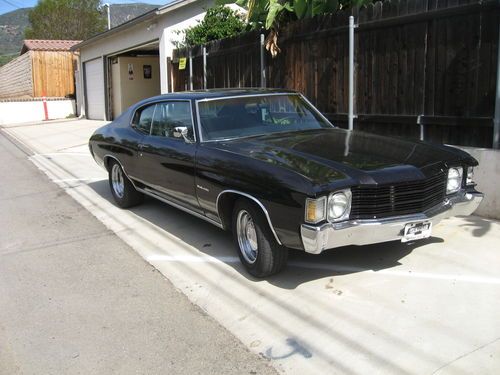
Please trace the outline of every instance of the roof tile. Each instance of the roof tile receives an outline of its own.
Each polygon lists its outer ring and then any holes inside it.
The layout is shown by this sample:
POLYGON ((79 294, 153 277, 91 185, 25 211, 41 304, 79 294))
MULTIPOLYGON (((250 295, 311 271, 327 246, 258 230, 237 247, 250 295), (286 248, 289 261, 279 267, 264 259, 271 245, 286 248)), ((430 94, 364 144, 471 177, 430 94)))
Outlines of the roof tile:
POLYGON ((69 51, 72 46, 82 42, 77 40, 32 40, 26 39, 28 40, 24 40, 23 48, 22 49, 24 52, 29 50, 40 51, 69 51))

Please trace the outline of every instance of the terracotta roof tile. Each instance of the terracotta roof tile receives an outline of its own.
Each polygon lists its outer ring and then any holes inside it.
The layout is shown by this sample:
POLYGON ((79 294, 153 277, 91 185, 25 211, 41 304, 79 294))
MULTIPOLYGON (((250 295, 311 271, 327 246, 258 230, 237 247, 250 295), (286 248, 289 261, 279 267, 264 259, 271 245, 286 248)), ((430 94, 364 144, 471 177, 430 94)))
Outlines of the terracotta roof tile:
POLYGON ((29 50, 42 51, 69 51, 72 46, 77 44, 82 41, 68 40, 24 40, 22 51, 25 52, 29 50))

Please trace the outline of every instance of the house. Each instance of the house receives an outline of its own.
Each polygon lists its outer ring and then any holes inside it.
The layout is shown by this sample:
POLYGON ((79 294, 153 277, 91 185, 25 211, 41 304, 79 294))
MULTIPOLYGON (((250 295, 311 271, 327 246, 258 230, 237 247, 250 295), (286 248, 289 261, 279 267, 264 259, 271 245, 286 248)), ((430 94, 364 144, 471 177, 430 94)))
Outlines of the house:
POLYGON ((0 68, 0 99, 24 99, 46 97, 52 97, 61 98, 75 95, 74 69, 76 60, 74 52, 70 51, 71 47, 79 43, 81 41, 63 40, 25 40, 21 49, 20 56, 0 68))
POLYGON ((79 70, 79 79, 82 83, 77 94, 79 112, 90 119, 111 120, 115 118, 131 105, 141 99, 169 92, 171 83, 169 67, 175 40, 179 38, 178 32, 196 24, 204 17, 206 9, 214 5, 214 0, 177 0, 158 8, 73 46, 71 50, 78 50, 80 55, 79 70))

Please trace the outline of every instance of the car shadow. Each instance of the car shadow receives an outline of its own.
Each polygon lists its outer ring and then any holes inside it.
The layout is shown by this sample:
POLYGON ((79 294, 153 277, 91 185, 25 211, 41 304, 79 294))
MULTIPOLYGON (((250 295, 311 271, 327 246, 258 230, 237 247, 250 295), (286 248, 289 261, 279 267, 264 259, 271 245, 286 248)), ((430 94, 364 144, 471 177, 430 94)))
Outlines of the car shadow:
MULTIPOLYGON (((431 238, 411 243, 392 242, 363 246, 348 246, 324 252, 318 256, 295 250, 290 250, 288 267, 280 273, 266 278, 269 283, 278 287, 286 289, 294 289, 301 284, 322 278, 346 275, 370 270, 375 271, 391 268, 400 265, 400 260, 419 247, 431 243, 444 242, 442 238, 431 237, 431 238)), ((150 197, 145 197, 144 204, 128 209, 140 218, 193 247, 205 255, 219 259, 232 267, 248 279, 254 281, 261 280, 249 275, 239 261, 235 246, 230 232, 222 230, 198 218, 150 197)), ((95 192, 111 203, 115 205, 107 180, 100 180, 88 184, 95 192)))

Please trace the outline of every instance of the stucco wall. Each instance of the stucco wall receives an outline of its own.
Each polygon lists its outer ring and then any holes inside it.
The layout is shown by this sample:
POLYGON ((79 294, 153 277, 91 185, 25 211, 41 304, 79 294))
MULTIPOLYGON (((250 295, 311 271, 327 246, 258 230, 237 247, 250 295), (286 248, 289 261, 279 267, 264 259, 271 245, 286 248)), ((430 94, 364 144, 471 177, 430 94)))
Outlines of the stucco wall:
MULTIPOLYGON (((0 125, 9 124, 26 123, 30 122, 41 121, 45 119, 43 103, 41 99, 30 99, 32 100, 18 101, 0 101, 0 125)), ((47 101, 47 106, 49 119, 60 119, 75 115, 75 101, 67 99, 49 99, 47 101)))
POLYGON ((479 166, 475 168, 474 179, 477 184, 477 189, 485 194, 485 197, 475 214, 481 216, 500 220, 500 150, 487 149, 464 147, 460 147, 478 160, 479 166))
POLYGON ((118 58, 111 63, 111 88, 112 86, 111 95, 111 106, 113 118, 115 118, 122 113, 121 94, 122 90, 120 84, 120 71, 121 67, 118 58))
POLYGON ((33 94, 32 67, 31 56, 33 52, 29 51, 13 60, 0 68, 0 99, 11 98, 31 98, 33 94))

